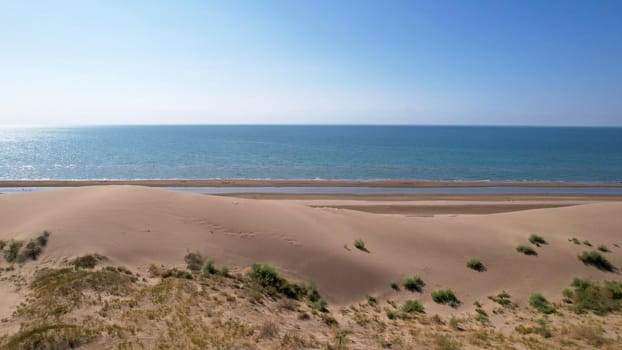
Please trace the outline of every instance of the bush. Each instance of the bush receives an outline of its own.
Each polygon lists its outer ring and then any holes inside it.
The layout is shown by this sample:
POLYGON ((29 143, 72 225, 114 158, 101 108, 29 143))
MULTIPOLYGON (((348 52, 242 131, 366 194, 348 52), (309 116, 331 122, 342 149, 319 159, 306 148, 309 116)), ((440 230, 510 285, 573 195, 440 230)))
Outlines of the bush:
POLYGON ((252 281, 260 286, 266 292, 273 295, 280 294, 292 299, 300 299, 306 296, 311 302, 315 303, 321 299, 316 289, 312 286, 307 287, 292 283, 290 283, 286 280, 278 275, 274 268, 267 264, 252 264, 251 270, 248 274, 252 281))
POLYGON ((443 304, 447 304, 451 306, 451 307, 455 307, 459 306, 461 302, 459 301, 454 292, 450 289, 442 289, 444 290, 439 290, 432 292, 432 298, 436 303, 443 304))
POLYGON ((535 234, 533 234, 529 236, 528 240, 533 244, 539 247, 542 244, 547 244, 547 243, 543 237, 539 235, 535 234))
POLYGON ((24 247, 21 251, 16 260, 21 263, 30 260, 36 260, 41 253, 42 252, 42 248, 36 240, 30 240, 24 247))
POLYGON ((511 297, 509 293, 505 291, 502 291, 502 292, 495 296, 489 296, 488 298, 493 301, 506 308, 515 308, 517 305, 511 301, 511 297))
POLYGON ((377 304, 377 299, 374 297, 370 295, 367 295, 366 298, 369 305, 373 305, 372 306, 377 304))
POLYGON ((357 240, 355 240, 354 243, 355 248, 359 249, 360 250, 365 252, 369 252, 369 251, 365 246, 365 244, 363 240, 359 239, 357 240))
POLYGON ((312 303, 312 308, 320 312, 326 312, 328 311, 327 306, 327 302, 323 299, 320 298, 312 303))
POLYGON ((402 305, 401 310, 406 313, 425 313, 424 308, 422 304, 419 301, 415 300, 408 300, 402 305))
POLYGON ((202 272, 204 276, 212 275, 218 272, 214 264, 213 260, 209 260, 207 261, 206 261, 202 269, 202 272))
POLYGON ((582 243, 587 246, 592 247, 592 245, 588 240, 584 240, 582 243))
POLYGON ((569 302, 573 303, 572 310, 577 313, 582 313, 586 311, 591 311, 599 315, 604 315, 621 309, 622 297, 622 282, 618 281, 605 281, 599 284, 595 284, 589 281, 583 279, 575 278, 571 285, 575 290, 565 289, 564 296, 569 302))
POLYGON ((597 251, 590 252, 584 252, 577 258, 586 265, 591 265, 601 270, 605 271, 614 272, 615 268, 604 256, 597 251))
POLYGON ((191 272, 179 270, 175 268, 172 269, 169 269, 163 272, 161 276, 163 278, 173 278, 186 279, 190 280, 194 278, 191 272))
POLYGON ((523 245, 519 245, 516 249, 517 251, 526 255, 537 256, 537 252, 532 248, 528 246, 523 245))
POLYGON ((185 255, 184 260, 185 261, 187 265, 187 269, 193 272, 197 272, 200 271, 204 264, 204 259, 200 253, 196 252, 190 252, 185 255))
POLYGON ((75 269, 84 268, 89 269, 93 269, 101 259, 102 261, 104 257, 94 254, 91 255, 87 255, 75 258, 75 259, 70 262, 70 264, 74 266, 75 269))
POLYGON ((529 300, 530 305, 538 311, 542 313, 549 314, 553 313, 556 311, 554 306, 550 303, 548 301, 544 296, 538 293, 533 293, 535 294, 532 294, 529 300))
POLYGON ((472 258, 466 263, 467 267, 477 271, 482 272, 486 270, 485 266, 484 265, 481 261, 481 260, 476 258, 472 258))
POLYGON ((39 246, 44 247, 46 246, 50 235, 51 235, 51 232, 44 230, 41 234, 41 235, 36 238, 36 240, 39 246))
POLYGON ((574 238, 569 238, 568 241, 573 243, 577 245, 581 244, 581 243, 577 238, 573 237, 574 238))
POLYGON ((10 263, 15 261, 17 258, 19 254, 19 252, 23 244, 23 243, 19 241, 11 240, 8 244, 7 248, 4 252, 4 257, 6 261, 10 263))
POLYGON ((611 251, 608 249, 606 245, 599 245, 598 250, 602 252, 607 253, 611 251))
POLYGON ((6 242, 4 240, 0 240, 0 250, 4 249, 5 245, 6 247, 6 242))
POLYGON ((412 292, 422 292, 422 290, 425 285, 424 281, 418 276, 415 276, 410 278, 406 278, 403 282, 403 284, 404 288, 412 292))
POLYGON ((400 288, 397 282, 391 282, 391 285, 390 285, 393 290, 398 291, 400 290, 400 288))

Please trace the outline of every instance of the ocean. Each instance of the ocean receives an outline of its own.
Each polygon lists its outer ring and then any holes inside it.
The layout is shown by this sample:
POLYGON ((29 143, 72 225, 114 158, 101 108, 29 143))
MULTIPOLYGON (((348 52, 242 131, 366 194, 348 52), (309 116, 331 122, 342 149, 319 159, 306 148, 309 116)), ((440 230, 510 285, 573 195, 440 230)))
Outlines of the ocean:
POLYGON ((357 180, 390 179, 517 181, 622 182, 622 128, 494 127, 464 126, 277 126, 178 125, 174 126, 113 126, 36 128, 0 127, 0 179, 201 179, 224 178, 267 179, 348 179, 357 180))

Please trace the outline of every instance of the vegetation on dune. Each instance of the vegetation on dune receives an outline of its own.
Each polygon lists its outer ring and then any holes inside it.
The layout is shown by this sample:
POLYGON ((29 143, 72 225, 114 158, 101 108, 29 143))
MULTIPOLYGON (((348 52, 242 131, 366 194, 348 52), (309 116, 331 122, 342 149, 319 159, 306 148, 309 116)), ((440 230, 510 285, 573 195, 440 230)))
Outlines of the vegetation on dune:
POLYGON ((393 290, 398 291, 400 290, 400 288, 397 282, 391 282, 390 286, 393 290))
POLYGON ((531 243, 539 247, 541 246, 539 245, 547 244, 546 240, 541 236, 537 234, 531 234, 528 239, 530 243, 531 243))
POLYGON ((422 290, 425 285, 424 281, 419 276, 416 276, 407 278, 403 281, 403 285, 406 290, 413 292, 422 292, 422 290))
POLYGON ((587 246, 592 247, 592 245, 588 240, 584 240, 582 243, 587 246))
POLYGON ((578 256, 578 259, 586 265, 590 265, 595 267, 601 270, 611 272, 615 271, 617 269, 609 261, 609 260, 597 251, 593 251, 589 252, 584 252, 578 256))
POLYGON ((598 250, 605 253, 609 253, 610 251, 606 245, 601 244, 601 245, 598 246, 598 250))
POLYGON ((366 297, 368 304, 373 306, 377 304, 377 300, 374 296, 368 295, 366 297))
POLYGON ((289 282, 278 274, 273 267, 267 264, 253 264, 248 275, 251 279, 254 282, 266 292, 270 295, 276 296, 281 295, 285 296, 289 298, 299 300, 304 298, 308 298, 320 312, 326 310, 326 303, 320 296, 315 287, 301 285, 289 282))
POLYGON ((97 333, 91 330, 76 325, 68 324, 45 324, 36 327, 22 330, 10 338, 6 346, 6 350, 55 349, 73 349, 89 343, 97 337, 97 333))
POLYGON ((469 268, 477 271, 480 272, 486 271, 486 268, 481 260, 476 258, 470 258, 472 259, 468 260, 466 266, 469 268))
POLYGON ((0 250, 3 250, 3 254, 6 261, 10 263, 15 262, 22 264, 30 260, 36 260, 43 251, 43 248, 47 245, 50 234, 50 232, 46 230, 41 233, 40 235, 33 239, 29 240, 25 245, 23 241, 14 240, 14 239, 8 242, 0 241, 0 250))
POLYGON ((187 269, 193 272, 197 272, 201 270, 204 266, 205 260, 201 254, 197 252, 189 252, 184 256, 184 260, 187 265, 187 269))
POLYGON ((94 269, 99 262, 106 260, 106 257, 98 254, 91 254, 87 255, 81 256, 74 259, 70 262, 70 265, 73 265, 75 269, 94 269))
POLYGON ((573 237, 571 238, 569 238, 568 241, 573 243, 577 245, 581 244, 581 243, 577 238, 573 237))
POLYGON ((519 245, 516 249, 517 251, 526 255, 535 256, 537 256, 537 252, 532 248, 528 246, 523 245, 519 245))
POLYGON ((622 281, 605 281, 601 283, 593 283, 585 279, 575 278, 571 285, 575 290, 565 289, 564 294, 566 301, 572 304, 571 309, 577 313, 582 313, 586 311, 591 311, 599 315, 605 315, 609 313, 621 310, 622 298, 622 281))
POLYGON ((6 261, 10 263, 15 262, 19 254, 19 252, 23 244, 22 242, 14 240, 11 240, 6 246, 6 247, 4 251, 4 257, 6 261))
POLYGON ((508 292, 504 291, 501 292, 495 296, 489 296, 488 298, 498 304, 505 308, 510 308, 512 309, 517 307, 517 305, 511 301, 511 296, 508 292))
POLYGON ((530 296, 529 300, 529 304, 535 309, 540 312, 546 314, 550 314, 555 312, 556 311, 555 307, 541 294, 539 293, 535 293, 530 296))
POLYGON ((424 308, 422 304, 419 301, 415 300, 408 300, 402 305, 401 310, 402 311, 406 313, 425 313, 424 308))
POLYGON ((459 301, 452 289, 443 289, 432 292, 432 299, 437 303, 450 305, 451 307, 455 307, 459 306, 461 302, 459 301))
POLYGON ((360 239, 358 239, 354 241, 354 247, 358 249, 365 252, 369 252, 369 251, 366 247, 364 241, 360 239))

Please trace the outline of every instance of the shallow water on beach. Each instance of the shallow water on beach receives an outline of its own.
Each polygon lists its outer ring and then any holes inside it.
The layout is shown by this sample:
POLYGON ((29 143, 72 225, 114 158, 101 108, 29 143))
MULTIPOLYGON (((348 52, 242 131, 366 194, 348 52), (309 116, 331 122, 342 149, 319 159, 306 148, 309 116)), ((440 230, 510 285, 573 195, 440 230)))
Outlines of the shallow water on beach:
POLYGON ((356 180, 387 179, 538 181, 595 181, 622 182, 622 128, 461 127, 455 126, 246 126, 122 126, 43 128, 0 128, 0 179, 196 179, 219 178, 296 179, 352 179, 356 180))

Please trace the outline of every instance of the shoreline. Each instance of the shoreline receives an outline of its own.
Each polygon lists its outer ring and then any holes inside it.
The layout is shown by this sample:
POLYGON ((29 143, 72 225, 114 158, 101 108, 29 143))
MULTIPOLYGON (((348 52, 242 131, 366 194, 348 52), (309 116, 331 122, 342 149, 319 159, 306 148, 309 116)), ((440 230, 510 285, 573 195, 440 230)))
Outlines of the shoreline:
POLYGON ((622 182, 572 182, 550 181, 458 181, 432 180, 417 180, 413 179, 395 180, 323 180, 301 179, 216 179, 141 179, 139 180, 0 180, 0 187, 73 187, 111 185, 132 185, 154 187, 376 187, 399 188, 423 188, 444 187, 449 188, 472 187, 530 187, 534 188, 543 187, 576 188, 622 188, 622 182))

